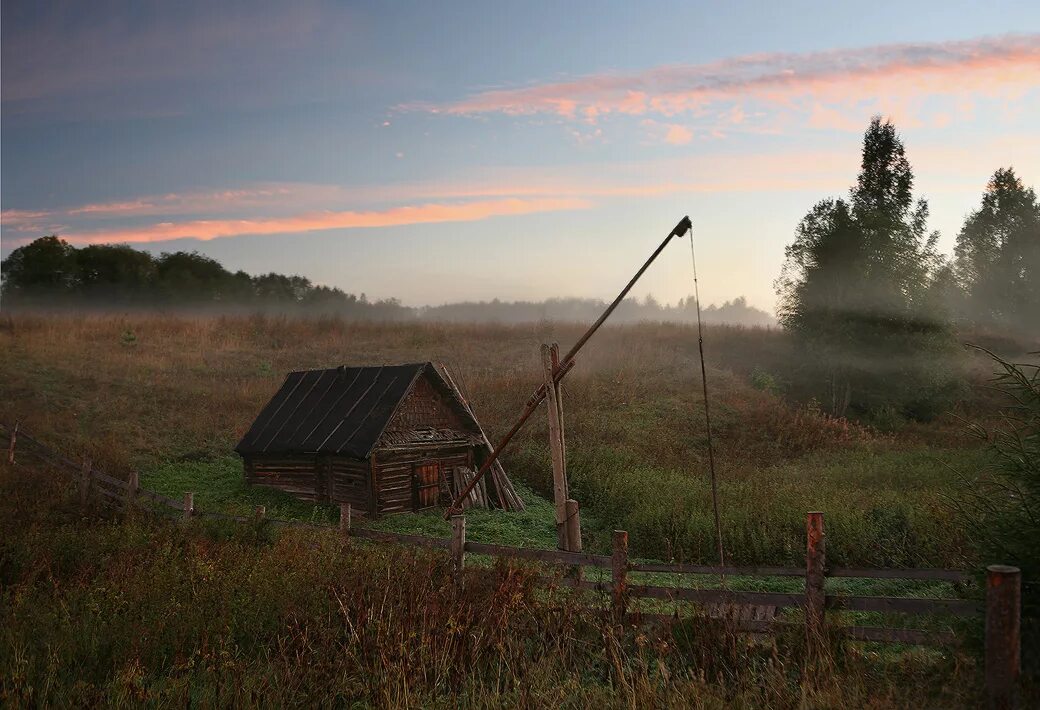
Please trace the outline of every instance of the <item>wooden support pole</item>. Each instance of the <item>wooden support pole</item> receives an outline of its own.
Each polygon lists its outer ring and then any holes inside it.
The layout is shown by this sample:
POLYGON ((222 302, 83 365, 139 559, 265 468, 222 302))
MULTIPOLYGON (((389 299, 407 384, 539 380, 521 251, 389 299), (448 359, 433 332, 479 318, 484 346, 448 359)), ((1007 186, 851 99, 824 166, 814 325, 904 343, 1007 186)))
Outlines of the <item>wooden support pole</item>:
POLYGON ((456 583, 460 582, 465 560, 466 526, 465 517, 462 515, 455 515, 451 517, 452 530, 451 545, 450 549, 452 574, 456 583))
POLYGON ((88 458, 83 464, 80 474, 78 493, 80 506, 84 509, 88 505, 92 474, 92 467, 91 462, 88 458))
POLYGON ((339 529, 341 534, 345 537, 349 537, 351 524, 351 505, 348 503, 340 503, 340 510, 339 529))
POLYGON ((987 566, 985 636, 985 678, 989 708, 995 710, 1005 710, 1019 707, 1018 686, 1020 671, 1020 651, 1021 572, 1019 568, 1002 565, 987 566))
POLYGON ((612 540, 612 608, 615 620, 619 622, 623 621, 626 613, 627 598, 628 546, 628 532, 619 530, 614 530, 612 540))
POLYGON ((565 484, 568 488, 567 493, 569 496, 569 484, 567 474, 565 423, 563 413, 563 382, 558 377, 560 365, 560 359, 559 344, 554 342, 550 346, 550 355, 554 373, 555 391, 557 405, 559 428, 559 436, 560 446, 563 453, 563 467, 565 484))
POLYGON ((582 542, 580 522, 579 503, 575 500, 569 498, 566 502, 566 519, 567 523, 566 528, 568 547, 568 551, 573 552, 582 552, 582 542))
POLYGON ((15 452, 19 423, 16 422, 10 436, 8 455, 8 463, 13 465, 15 462, 15 452))
POLYGON ((129 476, 126 494, 125 503, 126 510, 129 512, 135 504, 138 496, 139 486, 139 475, 136 471, 132 471, 129 476))
POLYGON ((553 491, 555 510, 555 519, 559 550, 569 550, 566 534, 566 514, 567 486, 563 451, 560 436, 560 413, 556 392, 550 347, 542 343, 541 352, 547 396, 547 404, 549 424, 549 438, 553 477, 553 491))
POLYGON ((255 509, 255 521, 258 523, 262 522, 266 515, 266 507, 263 505, 258 505, 255 509))
POLYGON ((182 511, 183 509, 182 518, 185 521, 189 521, 194 511, 193 498, 193 492, 184 492, 182 511))
POLYGON ((823 638, 825 614, 825 543, 823 512, 808 512, 806 520, 806 538, 807 542, 806 555, 805 600, 805 619, 807 639, 811 646, 823 638))

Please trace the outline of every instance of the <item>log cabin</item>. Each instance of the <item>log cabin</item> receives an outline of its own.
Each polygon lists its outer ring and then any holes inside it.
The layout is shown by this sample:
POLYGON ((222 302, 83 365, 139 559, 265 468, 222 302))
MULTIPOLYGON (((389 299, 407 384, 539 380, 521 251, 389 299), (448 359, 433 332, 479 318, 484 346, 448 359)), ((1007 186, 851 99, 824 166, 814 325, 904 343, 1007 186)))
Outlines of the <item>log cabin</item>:
MULTIPOLYGON (((283 490, 304 501, 325 504, 348 503, 356 511, 373 515, 416 511, 449 504, 491 452, 490 443, 467 402, 446 369, 431 362, 385 366, 349 367, 291 372, 234 449, 243 459, 246 482, 283 490)), ((524 506, 498 461, 465 500, 464 505, 522 511, 524 506)))

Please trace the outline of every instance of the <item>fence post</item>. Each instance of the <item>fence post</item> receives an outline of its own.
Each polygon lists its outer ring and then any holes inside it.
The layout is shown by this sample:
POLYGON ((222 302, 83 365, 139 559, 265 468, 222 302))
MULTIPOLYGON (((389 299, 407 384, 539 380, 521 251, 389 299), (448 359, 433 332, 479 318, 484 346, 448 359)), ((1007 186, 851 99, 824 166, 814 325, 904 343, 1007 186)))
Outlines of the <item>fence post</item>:
POLYGON ((341 533, 344 537, 348 537, 350 534, 351 520, 351 505, 348 503, 340 503, 340 509, 339 528, 341 533))
POLYGON ((579 505, 577 501, 569 498, 566 502, 566 533, 569 552, 582 552, 583 547, 581 534, 579 505))
POLYGON ((91 485, 92 470, 91 469, 91 462, 88 458, 84 463, 81 469, 79 484, 79 502, 81 507, 85 508, 88 503, 89 493, 91 485))
POLYGON ((807 541, 806 556, 805 601, 805 617, 807 640, 810 646, 823 638, 825 615, 825 541, 823 512, 808 512, 806 519, 806 537, 807 541))
POLYGON ((465 532, 466 526, 465 517, 462 515, 455 515, 451 517, 452 530, 451 547, 451 558, 452 574, 457 584, 461 579, 461 575, 464 568, 466 533, 465 532))
POLYGON ((10 438, 8 456, 8 464, 15 464, 15 451, 19 422, 16 422, 12 431, 11 430, 10 438))
POLYGON ((262 522, 266 514, 266 507, 263 505, 258 505, 255 509, 255 521, 258 523, 262 522))
POLYGON ((614 530, 612 540, 612 602, 613 610, 616 621, 621 622, 625 617, 627 601, 628 544, 628 532, 620 530, 614 530))
POLYGON ((132 471, 130 474, 128 479, 125 503, 126 510, 129 511, 133 508, 137 498, 139 487, 139 475, 136 471, 132 471))
POLYGON ((986 584, 985 657, 985 677, 989 708, 996 710, 1018 708, 1018 682, 1020 671, 1020 635, 1021 573, 1019 568, 1005 565, 991 565, 987 567, 986 584))
POLYGON ((186 521, 190 520, 194 510, 193 501, 193 492, 184 492, 182 520, 186 521))

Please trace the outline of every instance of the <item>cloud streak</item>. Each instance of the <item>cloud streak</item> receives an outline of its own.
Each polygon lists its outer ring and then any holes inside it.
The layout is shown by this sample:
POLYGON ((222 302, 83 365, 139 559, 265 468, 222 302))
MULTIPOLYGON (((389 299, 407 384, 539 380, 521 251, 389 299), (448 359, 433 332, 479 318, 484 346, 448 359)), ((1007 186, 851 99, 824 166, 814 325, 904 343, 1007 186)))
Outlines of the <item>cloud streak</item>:
POLYGON ((564 119, 594 122, 607 115, 658 115, 668 117, 685 114, 722 121, 734 126, 744 122, 746 115, 740 104, 757 104, 788 110, 816 108, 817 122, 828 105, 857 103, 866 100, 918 100, 926 96, 1006 95, 1040 86, 1040 34, 1018 34, 941 43, 909 43, 811 53, 761 54, 742 56, 705 64, 661 66, 637 73, 589 75, 572 80, 480 92, 458 101, 441 104, 413 104, 401 108, 453 115, 473 116, 495 114, 518 116, 548 114, 564 119))
POLYGON ((503 216, 512 216, 543 212, 583 209, 591 206, 587 201, 573 198, 547 198, 543 199, 508 199, 479 201, 460 204, 428 204, 369 211, 328 211, 265 219, 231 219, 167 222, 130 228, 75 232, 65 235, 65 240, 75 244, 118 243, 147 243, 186 239, 206 241, 226 237, 300 233, 327 230, 389 227, 447 222, 468 222, 503 216))

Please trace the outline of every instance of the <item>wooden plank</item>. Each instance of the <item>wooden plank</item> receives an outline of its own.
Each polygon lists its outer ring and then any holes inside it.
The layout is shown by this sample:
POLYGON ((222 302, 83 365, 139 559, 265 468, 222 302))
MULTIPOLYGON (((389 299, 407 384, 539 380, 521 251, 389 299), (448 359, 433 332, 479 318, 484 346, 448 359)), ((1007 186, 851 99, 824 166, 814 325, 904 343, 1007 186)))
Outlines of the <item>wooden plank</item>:
POLYGON ((925 568, 917 569, 903 568, 895 569, 837 568, 827 570, 827 577, 848 578, 894 579, 941 581, 965 583, 972 581, 972 575, 959 570, 947 569, 933 569, 925 568))
POLYGON ((173 498, 142 488, 141 487, 138 491, 139 496, 146 497, 154 501, 175 509, 180 510, 181 508, 181 503, 173 498))
POLYGON ((881 612, 920 614, 946 614, 960 616, 974 616, 980 613, 982 605, 972 600, 932 598, 910 598, 859 596, 826 595, 826 608, 832 610, 881 612))
POLYGON ((774 606, 779 607, 803 607, 805 598, 802 594, 768 593, 764 592, 744 592, 715 589, 707 590, 651 586, 647 585, 628 585, 628 594, 633 597, 704 603, 774 606))
POLYGON ((122 501, 124 497, 123 495, 114 491, 110 490, 97 486, 94 489, 95 493, 103 497, 111 499, 116 500, 122 501))
POLYGON ((528 559, 559 564, 589 566, 607 569, 611 567, 611 557, 561 551, 556 551, 527 548, 511 547, 487 543, 466 542, 466 552, 504 557, 528 559))
POLYGON ((804 577, 805 572, 804 568, 787 567, 745 566, 718 566, 666 563, 632 563, 629 568, 632 572, 650 572, 701 575, 751 576, 804 577))
POLYGON ((105 474, 96 469, 93 469, 92 474, 93 478, 97 481, 103 482, 113 486, 119 487, 124 489, 128 488, 128 482, 105 474))
POLYGON ((933 631, 884 627, 849 626, 840 628, 840 632, 847 638, 854 640, 893 643, 903 643, 917 645, 945 645, 955 642, 957 638, 955 634, 947 631, 933 631))
POLYGON ((354 527, 351 532, 352 537, 359 537, 377 541, 416 546, 449 549, 452 541, 448 538, 432 538, 421 536, 379 531, 367 528, 360 528, 354 527))

